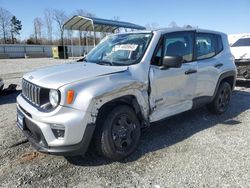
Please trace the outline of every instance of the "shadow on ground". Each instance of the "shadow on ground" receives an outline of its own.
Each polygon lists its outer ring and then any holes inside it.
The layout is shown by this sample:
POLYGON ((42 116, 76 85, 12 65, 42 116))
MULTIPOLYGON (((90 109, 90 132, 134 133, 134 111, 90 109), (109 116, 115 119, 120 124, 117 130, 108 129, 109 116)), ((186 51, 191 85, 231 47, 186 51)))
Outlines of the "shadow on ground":
MULTIPOLYGON (((173 117, 153 124, 146 132, 142 134, 141 138, 141 142, 139 147, 136 152, 126 159, 120 162, 125 163, 135 161, 145 154, 159 150, 168 147, 184 140, 199 132, 217 125, 218 124, 223 124, 227 126, 236 126, 242 122, 233 119, 246 110, 250 109, 250 93, 243 91, 234 91, 230 107, 226 113, 219 116, 211 114, 205 108, 189 111, 173 117)), ((85 157, 67 157, 68 162, 75 165, 80 166, 91 166, 106 165, 112 162, 104 159, 104 158, 97 156, 94 152, 92 147, 85 157)))
POLYGON ((250 79, 248 80, 237 80, 236 85, 237 86, 241 87, 250 88, 250 79))
POLYGON ((16 103, 16 99, 17 97, 21 92, 21 90, 14 90, 16 91, 6 92, 1 94, 0 97, 0 105, 7 104, 9 104, 16 103))

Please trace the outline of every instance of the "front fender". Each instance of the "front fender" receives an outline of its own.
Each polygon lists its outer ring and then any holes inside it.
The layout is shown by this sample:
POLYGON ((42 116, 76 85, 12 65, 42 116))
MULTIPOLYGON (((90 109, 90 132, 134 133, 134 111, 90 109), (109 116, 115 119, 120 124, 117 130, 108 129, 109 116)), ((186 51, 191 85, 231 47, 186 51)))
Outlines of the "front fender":
POLYGON ((131 88, 131 89, 126 88, 126 90, 120 90, 114 91, 110 93, 107 96, 106 94, 93 99, 89 107, 93 118, 93 123, 95 122, 100 108, 109 102, 119 98, 121 98, 129 96, 133 96, 136 100, 140 108, 140 110, 145 120, 148 119, 149 114, 148 95, 146 90, 143 91, 139 89, 135 89, 131 88))
POLYGON ((60 88, 61 93, 66 93, 67 90, 73 89, 75 92, 75 98, 72 104, 66 104, 66 98, 62 96, 62 105, 64 105, 87 112, 91 112, 92 119, 90 123, 95 123, 96 118, 99 110, 102 106, 108 102, 121 97, 130 95, 135 97, 140 107, 142 114, 145 118, 148 117, 149 112, 148 97, 148 84, 138 80, 131 75, 129 71, 124 71, 126 72, 122 72, 114 74, 97 77, 94 79, 89 80, 81 83, 77 83, 65 86, 62 88, 60 88))

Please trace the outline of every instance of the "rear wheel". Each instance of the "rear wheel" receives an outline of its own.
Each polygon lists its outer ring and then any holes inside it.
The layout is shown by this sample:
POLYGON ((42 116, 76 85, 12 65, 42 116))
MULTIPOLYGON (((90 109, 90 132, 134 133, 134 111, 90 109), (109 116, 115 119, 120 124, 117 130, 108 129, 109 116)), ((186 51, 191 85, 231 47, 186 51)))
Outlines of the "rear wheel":
POLYGON ((228 108, 231 98, 231 94, 232 92, 230 84, 227 82, 222 82, 220 86, 214 99, 208 106, 209 111, 210 111, 215 114, 221 114, 225 112, 228 108))
POLYGON ((121 105, 114 108, 107 113, 102 115, 102 117, 98 120, 97 124, 97 128, 95 136, 95 143, 97 151, 104 156, 112 160, 120 160, 126 157, 135 151, 138 146, 140 138, 141 129, 140 127, 140 123, 133 109, 125 105, 121 105))

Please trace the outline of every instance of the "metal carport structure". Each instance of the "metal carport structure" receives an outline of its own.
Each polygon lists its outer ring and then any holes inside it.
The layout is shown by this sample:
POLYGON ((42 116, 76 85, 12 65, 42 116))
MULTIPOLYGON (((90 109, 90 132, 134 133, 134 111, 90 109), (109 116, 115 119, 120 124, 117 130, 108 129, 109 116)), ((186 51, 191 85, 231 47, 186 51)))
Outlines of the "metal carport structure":
POLYGON ((74 16, 64 23, 63 28, 63 30, 82 31, 89 32, 93 32, 94 34, 94 47, 96 44, 96 32, 109 33, 114 33, 117 29, 121 28, 135 30, 145 30, 146 28, 142 26, 135 24, 127 22, 111 20, 98 18, 92 17, 82 16, 78 16, 76 15, 74 16))

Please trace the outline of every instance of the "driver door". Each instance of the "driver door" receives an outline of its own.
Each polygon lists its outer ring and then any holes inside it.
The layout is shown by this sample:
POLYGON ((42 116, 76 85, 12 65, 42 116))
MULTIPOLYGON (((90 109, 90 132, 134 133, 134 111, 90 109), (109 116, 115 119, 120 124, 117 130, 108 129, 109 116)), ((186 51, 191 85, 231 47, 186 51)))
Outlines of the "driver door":
POLYGON ((151 110, 150 121, 153 122, 188 110, 192 108, 193 103, 192 101, 196 87, 197 83, 197 63, 194 59, 194 45, 194 32, 177 32, 173 33, 169 33, 164 35, 160 41, 153 56, 150 69, 150 84, 151 88, 150 99, 151 110), (180 68, 162 68, 162 61, 164 56, 179 56, 183 57, 184 62, 180 68))

